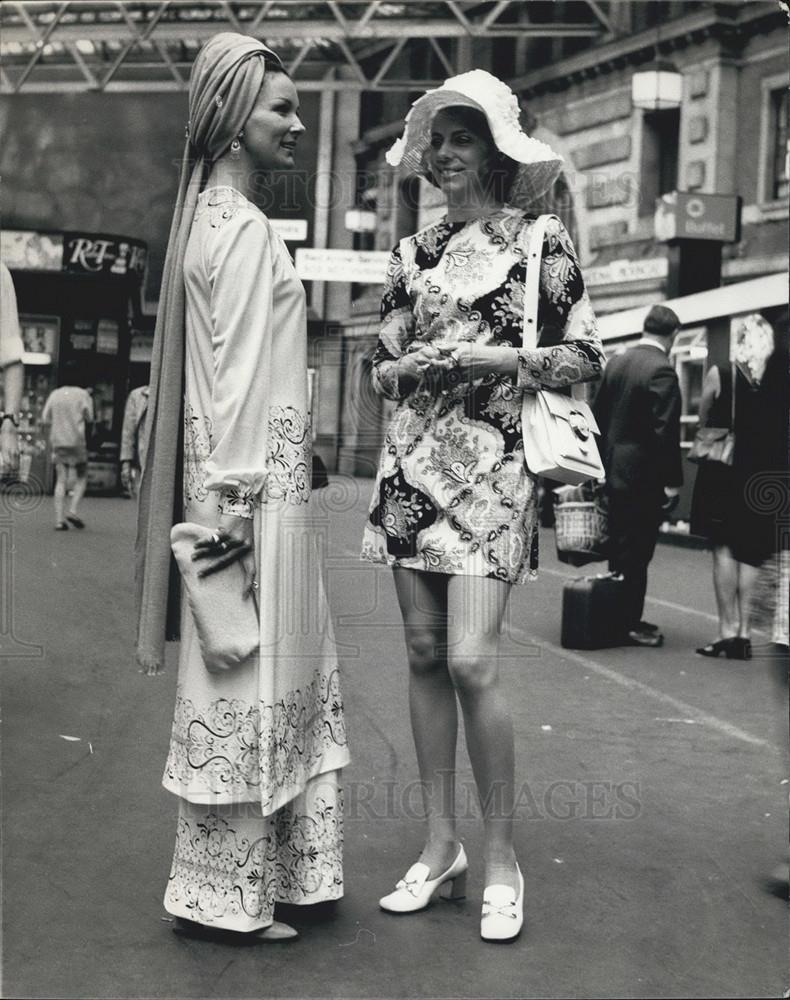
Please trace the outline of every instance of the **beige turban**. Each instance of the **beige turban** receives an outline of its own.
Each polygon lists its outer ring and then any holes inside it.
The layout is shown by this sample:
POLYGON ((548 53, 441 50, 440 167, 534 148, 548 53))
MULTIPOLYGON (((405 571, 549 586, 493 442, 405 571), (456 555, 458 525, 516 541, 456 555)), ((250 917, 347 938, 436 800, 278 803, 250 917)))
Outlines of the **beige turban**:
POLYGON ((224 31, 212 37, 199 52, 193 66, 190 81, 189 116, 189 137, 198 154, 212 161, 220 157, 243 128, 258 96, 263 82, 266 62, 283 68, 277 55, 254 38, 224 31))
POLYGON ((143 670, 155 670, 163 666, 165 638, 177 638, 179 622, 179 578, 170 553, 170 528, 182 518, 182 423, 185 329, 184 256, 206 165, 220 157, 243 129, 260 92, 267 64, 283 69, 278 56, 254 38, 226 31, 211 37, 197 55, 190 78, 188 137, 184 152, 178 195, 166 254, 152 357, 147 429, 148 441, 139 499, 136 556, 138 611, 137 660, 143 670))

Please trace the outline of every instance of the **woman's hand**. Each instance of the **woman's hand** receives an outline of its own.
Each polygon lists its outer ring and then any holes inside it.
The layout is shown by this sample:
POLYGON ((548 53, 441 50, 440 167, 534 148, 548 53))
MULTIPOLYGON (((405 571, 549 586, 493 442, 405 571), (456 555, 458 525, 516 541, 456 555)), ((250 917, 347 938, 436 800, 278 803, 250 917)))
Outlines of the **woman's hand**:
POLYGON ((453 366, 452 358, 447 353, 432 345, 426 344, 415 351, 405 355, 400 360, 398 366, 399 375, 404 374, 419 381, 424 376, 435 371, 445 370, 453 366))
POLYGON ((137 496, 137 485, 131 461, 125 459, 121 464, 120 478, 123 489, 133 498, 137 496))
POLYGON ((412 388, 419 384, 424 378, 434 376, 453 367, 453 360, 447 353, 432 345, 425 345, 416 350, 401 357, 398 362, 398 378, 401 385, 405 379, 413 383, 412 388))
POLYGON ((503 376, 517 376, 517 357, 515 349, 504 347, 481 346, 471 342, 463 342, 454 348, 451 355, 462 379, 469 381, 480 379, 492 374, 503 376))
POLYGON ((210 539, 195 544, 192 561, 204 563, 196 574, 201 578, 220 571, 238 561, 243 562, 247 583, 246 592, 253 590, 255 585, 254 548, 254 519, 222 514, 219 519, 218 526, 210 539))

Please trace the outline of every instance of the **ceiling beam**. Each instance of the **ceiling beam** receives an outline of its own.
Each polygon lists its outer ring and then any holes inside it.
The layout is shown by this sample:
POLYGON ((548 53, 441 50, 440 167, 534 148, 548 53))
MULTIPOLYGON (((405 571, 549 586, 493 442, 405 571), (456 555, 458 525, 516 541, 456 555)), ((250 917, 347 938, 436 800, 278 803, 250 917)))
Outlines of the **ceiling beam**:
POLYGON ((41 31, 37 27, 29 16, 23 4, 17 2, 15 6, 26 25, 26 30, 32 38, 34 47, 32 55, 15 83, 15 89, 19 90, 24 84, 43 54, 48 40, 57 28, 60 20, 69 6, 68 2, 62 2, 50 23, 41 31))
POLYGON ((599 0, 587 0, 588 5, 608 35, 612 33, 612 25, 608 15, 604 12, 599 0))
MULTIPOLYGON (((442 85, 443 80, 407 80, 387 79, 377 84, 367 81, 363 83, 357 80, 335 80, 313 79, 297 81, 299 92, 326 91, 362 92, 374 90, 392 92, 415 91, 434 89, 442 85)), ((160 93, 175 92, 186 92, 189 85, 185 82, 180 84, 173 80, 124 80, 112 79, 102 90, 107 93, 140 92, 160 93)), ((43 94, 86 92, 86 81, 76 78, 71 80, 33 81, 26 82, 22 93, 29 94, 43 94)), ((12 83, 1 83, 0 94, 8 94, 17 93, 12 83)), ((156 64, 156 68, 163 69, 162 64, 156 64)))
MULTIPOLYGON (((104 89, 118 70, 130 51, 141 42, 146 41, 155 28, 170 4, 170 0, 163 0, 153 17, 147 22, 141 32, 131 20, 128 24, 133 33, 132 38, 128 40, 100 81, 100 87, 104 89)), ((121 11, 125 14, 122 6, 121 11)))
POLYGON ((386 75, 405 45, 407 40, 404 37, 395 44, 377 71, 372 81, 373 85, 378 85, 386 75))
POLYGON ((280 50, 301 89, 324 89, 331 81, 318 80, 308 53, 315 52, 325 66, 347 65, 354 77, 336 81, 329 89, 418 90, 438 86, 442 80, 413 80, 389 78, 398 57, 410 45, 428 42, 447 75, 458 72, 440 40, 454 40, 467 47, 473 38, 604 38, 610 26, 600 0, 586 0, 594 22, 541 24, 503 20, 513 10, 530 15, 527 0, 497 0, 483 7, 465 0, 435 0, 431 6, 407 0, 396 6, 383 0, 319 0, 311 8, 318 18, 294 17, 305 5, 273 0, 216 0, 200 3, 195 0, 62 0, 53 3, 37 0, 0 1, 0 35, 4 46, 1 92, 55 92, 59 90, 186 90, 191 60, 183 57, 217 32, 232 29, 254 35, 280 50), (382 51, 378 65, 367 70, 362 61, 382 51), (140 78, 146 71, 156 78, 148 81, 140 78))
MULTIPOLYGON (((587 23, 534 25, 518 23, 466 28, 461 23, 442 20, 374 19, 346 33, 336 21, 273 21, 258 25, 254 30, 244 22, 243 31, 262 39, 293 39, 307 36, 331 41, 364 39, 369 40, 405 37, 438 38, 478 37, 483 38, 508 37, 596 37, 602 33, 600 25, 587 23)), ((230 26, 219 21, 201 22, 168 20, 157 25, 157 35, 160 41, 179 42, 185 39, 203 40, 230 26)), ((71 22, 57 25, 57 40, 118 41, 122 35, 122 23, 96 23, 71 22)), ((24 24, 11 22, 0 13, 0 28, 3 44, 30 42, 30 31, 24 24)), ((140 26, 144 28, 147 22, 141 20, 140 26)))

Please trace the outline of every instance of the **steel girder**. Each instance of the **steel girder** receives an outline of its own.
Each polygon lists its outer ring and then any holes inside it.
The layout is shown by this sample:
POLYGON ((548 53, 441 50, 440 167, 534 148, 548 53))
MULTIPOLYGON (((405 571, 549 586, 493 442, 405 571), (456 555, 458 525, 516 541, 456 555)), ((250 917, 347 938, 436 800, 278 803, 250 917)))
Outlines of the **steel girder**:
POLYGON ((421 64, 430 65, 444 77, 458 72, 456 40, 483 38, 595 38, 609 33, 608 3, 592 0, 575 3, 575 22, 554 20, 551 0, 319 0, 310 3, 293 0, 205 0, 65 0, 50 2, 4 0, 0 5, 0 93, 79 91, 157 91, 186 89, 193 57, 207 37, 221 30, 234 30, 260 38, 279 51, 300 89, 417 90, 439 85, 440 79, 398 78, 393 72, 402 56, 421 46, 421 64))

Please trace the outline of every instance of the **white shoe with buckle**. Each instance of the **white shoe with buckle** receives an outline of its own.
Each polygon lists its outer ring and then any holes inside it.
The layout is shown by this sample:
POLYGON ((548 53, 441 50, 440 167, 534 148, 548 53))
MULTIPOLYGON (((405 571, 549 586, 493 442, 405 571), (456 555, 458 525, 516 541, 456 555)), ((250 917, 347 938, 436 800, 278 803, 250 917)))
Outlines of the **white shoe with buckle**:
POLYGON ((447 899, 463 899, 466 893, 466 880, 468 864, 463 845, 460 845, 458 853, 452 865, 441 875, 434 879, 429 879, 430 867, 420 862, 413 864, 403 878, 397 883, 394 891, 379 900, 379 904, 382 909, 394 913, 409 913, 424 909, 441 890, 443 886, 447 887, 441 894, 447 899))
POLYGON ((487 886, 484 892, 481 920, 481 938, 490 941, 506 942, 515 939, 521 931, 523 923, 523 907, 524 881, 519 867, 516 865, 519 884, 518 894, 509 886, 498 884, 487 886))

